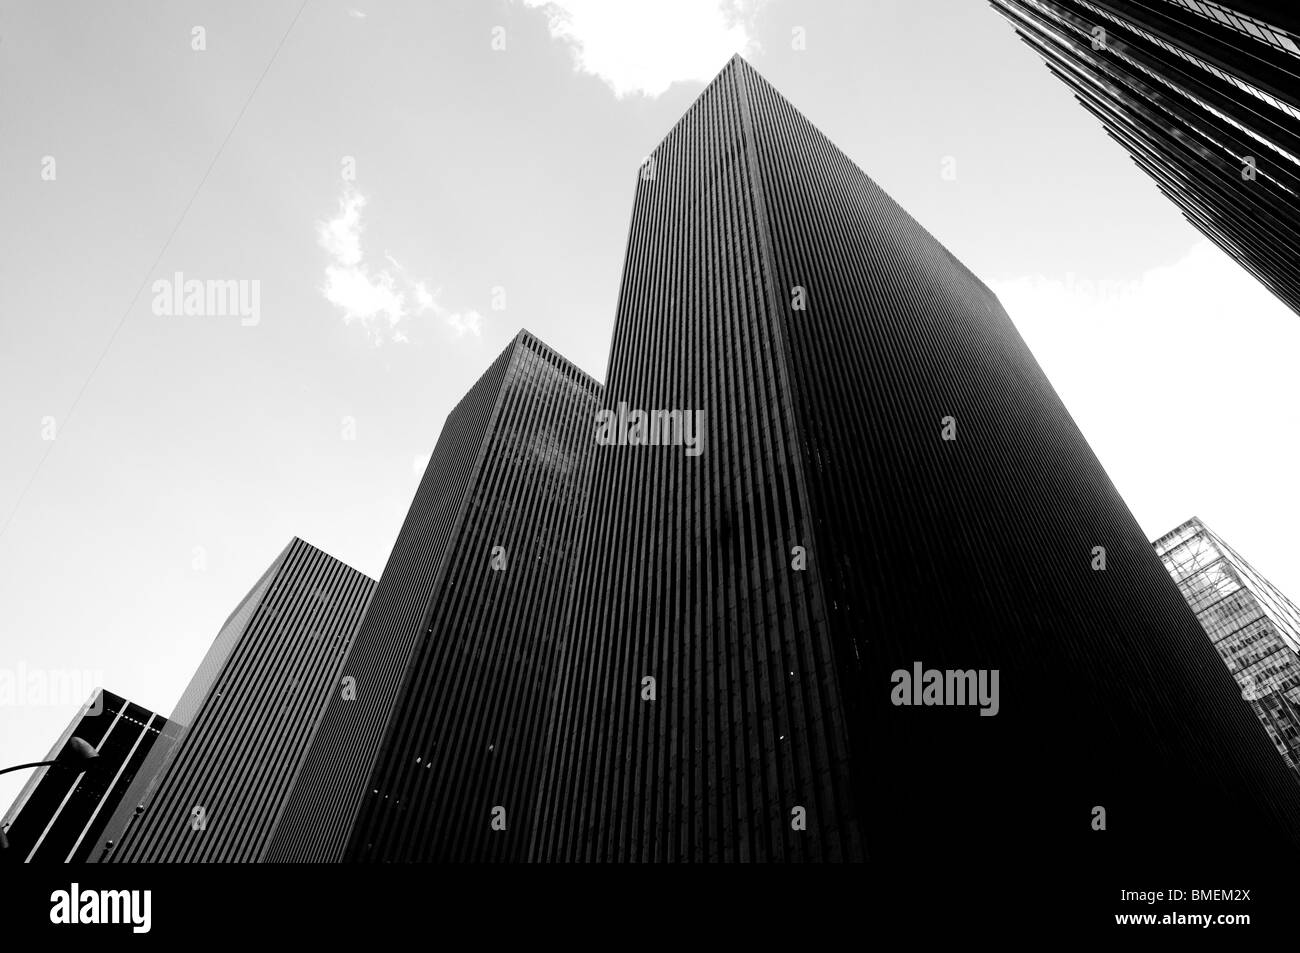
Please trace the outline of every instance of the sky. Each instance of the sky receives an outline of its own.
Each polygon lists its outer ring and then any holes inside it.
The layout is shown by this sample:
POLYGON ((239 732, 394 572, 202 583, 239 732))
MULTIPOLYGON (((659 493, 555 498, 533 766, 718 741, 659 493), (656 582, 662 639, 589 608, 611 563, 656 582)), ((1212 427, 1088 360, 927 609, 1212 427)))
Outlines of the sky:
MULTIPOLYGON (((738 51, 999 296, 1150 538, 1197 514, 1284 591, 1300 595, 1300 518, 1294 505, 1300 408, 1295 386, 1300 320, 1193 229, 988 5, 976 0, 623 0, 445 0, 435 3, 330 2, 57 4, 0 0, 0 726, 0 766, 41 758, 97 684, 167 714, 232 608, 295 534, 377 578, 447 412, 522 326, 603 380, 638 165, 730 56, 738 51), (227 303, 175 308, 177 275, 236 291, 227 303)), ((17 773, 0 778, 0 807, 9 803, 25 779, 17 773)))

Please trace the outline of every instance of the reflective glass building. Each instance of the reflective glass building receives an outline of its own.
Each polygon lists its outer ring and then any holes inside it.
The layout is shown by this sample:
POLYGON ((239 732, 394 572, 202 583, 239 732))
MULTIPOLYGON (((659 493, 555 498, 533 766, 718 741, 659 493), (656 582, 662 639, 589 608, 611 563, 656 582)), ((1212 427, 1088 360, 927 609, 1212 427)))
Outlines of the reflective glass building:
POLYGON ((346 667, 358 681, 358 700, 333 702, 267 859, 275 861, 340 860, 375 861, 499 860, 525 859, 534 814, 549 684, 554 677, 554 641, 572 579, 574 537, 581 517, 598 384, 528 332, 522 330, 448 416, 346 667))
POLYGON ((55 743, 45 761, 54 760, 74 735, 95 747, 98 756, 83 772, 56 765, 36 768, 0 824, 8 840, 8 847, 0 851, 0 863, 79 863, 91 859, 99 836, 149 756, 164 749, 172 742, 168 719, 103 689, 97 690, 55 743))
POLYGON ((1286 764, 1300 774, 1300 609, 1196 517, 1157 540, 1153 545, 1202 626, 1286 764))
POLYGON ((992 0, 993 6, 1014 25, 1020 37, 1044 59, 1050 71, 1064 83, 1194 226, 1229 254, 1294 311, 1300 313, 1300 77, 1300 5, 1259 0, 992 0))
POLYGON ((1244 837, 1300 848, 1300 793, 1262 734, 1201 628, 994 294, 738 56, 710 84, 639 169, 603 402, 625 439, 597 446, 574 598, 561 631, 542 807, 531 857, 599 861, 872 860, 886 864, 1101 863, 1119 859, 1235 855, 1244 837), (680 442, 632 440, 637 413, 668 409, 701 421, 695 453, 680 442), (990 690, 987 704, 974 705, 977 679, 990 690))
POLYGON ((375 584, 370 578, 296 537, 269 567, 224 624, 173 713, 169 734, 175 741, 148 758, 106 829, 93 859, 104 862, 248 862, 260 859, 329 698, 342 693, 340 670, 375 584))

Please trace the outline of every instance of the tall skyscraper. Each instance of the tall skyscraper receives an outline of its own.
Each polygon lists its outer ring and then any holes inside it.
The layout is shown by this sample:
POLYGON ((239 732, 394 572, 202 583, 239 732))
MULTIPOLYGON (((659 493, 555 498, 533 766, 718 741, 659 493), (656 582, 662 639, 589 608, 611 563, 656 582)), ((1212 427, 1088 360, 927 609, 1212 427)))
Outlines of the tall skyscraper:
POLYGON ((1300 776, 1300 608, 1258 573, 1242 557, 1195 516, 1155 542, 1155 549, 1263 726, 1285 763, 1300 776))
POLYGON ((562 633, 535 858, 627 861, 869 859, 884 863, 1088 863, 1158 854, 1163 859, 1231 854, 1244 836, 1300 847, 1300 796, 1122 500, 994 295, 738 56, 716 77, 640 168, 602 408, 616 438, 596 447, 577 583, 562 633), (699 426, 695 440, 644 440, 646 424, 670 411, 699 426))
POLYGON ((330 861, 339 859, 352 831, 347 857, 356 860, 524 859, 536 795, 548 686, 553 676, 555 630, 571 581, 574 535, 581 510, 598 384, 526 331, 522 330, 448 416, 346 666, 359 687, 356 701, 334 699, 267 858, 272 861, 330 861))
POLYGON ((148 760, 121 803, 92 858, 108 862, 246 862, 260 859, 328 699, 347 691, 339 671, 375 586, 373 580, 296 537, 270 566, 223 625, 172 716, 175 743, 148 760))
POLYGON ((1182 211, 1187 220, 1247 269, 1292 310, 1300 313, 1300 95, 1300 6, 1256 0, 992 0, 993 6, 1013 24, 1023 41, 1043 57, 1050 71, 1070 87, 1079 102, 1101 121, 1107 133, 1130 153, 1133 160, 1182 211))
POLYGON ((9 846, 0 852, 0 862, 80 863, 90 858, 98 837, 150 753, 169 744, 168 719, 101 688, 95 691, 53 746, 45 761, 54 760, 72 737, 79 737, 96 749, 98 757, 83 770, 56 765, 36 768, 0 824, 9 846))

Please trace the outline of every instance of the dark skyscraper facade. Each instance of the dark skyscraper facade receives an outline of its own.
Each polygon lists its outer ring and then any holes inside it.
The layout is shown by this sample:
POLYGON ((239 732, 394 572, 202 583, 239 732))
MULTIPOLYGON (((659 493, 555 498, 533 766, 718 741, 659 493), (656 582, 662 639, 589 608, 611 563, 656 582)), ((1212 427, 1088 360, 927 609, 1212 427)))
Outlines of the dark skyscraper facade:
POLYGON ((886 863, 975 863, 984 858, 1084 863, 1117 858, 1229 854, 1244 835, 1300 847, 1300 798, 1183 599, 994 295, 737 56, 642 165, 638 180, 602 409, 700 413, 702 452, 633 440, 595 447, 589 510, 554 688, 543 804, 532 856, 541 859, 641 861, 870 859, 886 863))
POLYGON ((175 743, 145 766, 102 837, 104 843, 94 858, 114 862, 248 862, 260 859, 328 699, 342 691, 340 669, 375 585, 372 579, 295 537, 244 598, 219 633, 173 714, 175 743))
POLYGON ((8 847, 0 852, 0 862, 81 863, 91 858, 99 836, 150 753, 168 744, 168 719, 102 689, 96 691, 59 738, 44 761, 54 760, 73 736, 81 738, 96 749, 98 757, 83 770, 73 770, 59 765, 36 768, 0 825, 8 840, 8 847))
POLYGON ((1300 609, 1200 520, 1195 517, 1154 542, 1155 549, 1208 636, 1285 763, 1300 776, 1300 609))
POLYGON ((1291 309, 1300 314, 1300 58, 1300 5, 1248 0, 993 0, 993 4, 1075 95, 1194 226, 1245 267, 1291 309))
POLYGON ((574 537, 581 510, 598 384, 525 330, 513 341, 448 416, 346 667, 357 680, 358 700, 333 702, 267 860, 340 860, 346 842, 348 860, 504 860, 525 858, 535 803, 549 681, 553 678, 554 638, 571 579, 574 537))

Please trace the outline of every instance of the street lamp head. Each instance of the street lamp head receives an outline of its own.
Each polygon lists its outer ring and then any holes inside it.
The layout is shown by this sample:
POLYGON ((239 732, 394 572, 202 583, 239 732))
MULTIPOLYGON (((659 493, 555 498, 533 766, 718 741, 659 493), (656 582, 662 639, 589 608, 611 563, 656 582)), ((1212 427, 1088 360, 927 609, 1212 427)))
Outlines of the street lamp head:
POLYGON ((99 756, 95 748, 82 738, 74 736, 69 741, 59 755, 56 760, 60 764, 70 767, 85 769, 99 756))

